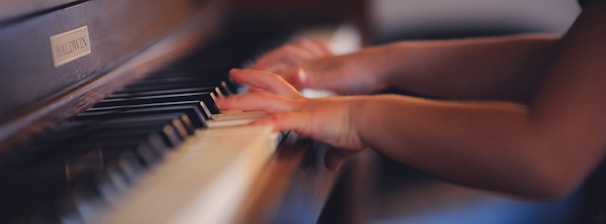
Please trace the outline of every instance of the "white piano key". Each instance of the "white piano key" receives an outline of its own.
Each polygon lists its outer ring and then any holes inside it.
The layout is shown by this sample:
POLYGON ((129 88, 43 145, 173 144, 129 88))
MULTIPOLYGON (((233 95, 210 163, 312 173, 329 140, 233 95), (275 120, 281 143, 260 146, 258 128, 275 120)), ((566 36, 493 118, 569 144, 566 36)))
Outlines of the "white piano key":
POLYGON ((276 147, 277 141, 277 133, 273 133, 271 126, 240 126, 198 130, 195 135, 175 150, 170 152, 164 161, 152 170, 136 184, 122 200, 97 219, 101 223, 229 223, 234 216, 245 196, 248 189, 266 161, 270 158, 276 147))
POLYGON ((254 111, 256 112, 236 112, 217 114, 213 116, 213 120, 207 121, 207 128, 213 128, 233 126, 245 125, 257 119, 267 115, 266 113, 262 112, 254 111))

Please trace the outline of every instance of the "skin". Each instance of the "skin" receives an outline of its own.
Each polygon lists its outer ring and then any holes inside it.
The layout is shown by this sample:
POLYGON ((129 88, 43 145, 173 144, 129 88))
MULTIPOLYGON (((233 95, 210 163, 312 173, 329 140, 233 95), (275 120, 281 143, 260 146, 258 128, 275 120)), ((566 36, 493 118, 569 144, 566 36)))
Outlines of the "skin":
MULTIPOLYGON (((336 168, 349 156, 369 147, 395 159, 458 184, 536 199, 554 199, 564 197, 575 189, 603 159, 606 153, 606 71, 606 28, 600 21, 606 21, 606 1, 590 1, 571 29, 563 37, 525 36, 447 41, 405 42, 371 48, 346 56, 323 55, 309 56, 299 61, 290 59, 289 65, 277 70, 278 74, 256 70, 231 70, 230 75, 234 80, 256 87, 255 91, 218 100, 218 105, 224 109, 262 110, 271 114, 254 122, 273 124, 276 130, 291 130, 341 148, 329 156, 327 167, 336 168), (309 100, 298 93, 294 87, 328 88, 344 93, 363 93, 383 87, 387 83, 452 100, 431 100, 398 95, 344 96, 309 100), (337 63, 331 67, 314 66, 322 63, 337 63), (322 86, 318 80, 336 83, 322 86)), ((270 53, 256 69, 262 69, 282 58, 299 57, 294 54, 274 55, 270 53)))
POLYGON ((319 51, 313 49, 327 49, 321 42, 305 40, 298 41, 270 52, 264 56, 251 68, 271 71, 279 74, 296 87, 332 90, 342 94, 365 94, 385 88, 388 84, 425 95, 448 99, 481 100, 513 100, 523 102, 529 101, 553 59, 554 51, 560 36, 529 34, 509 36, 484 38, 458 39, 442 41, 410 41, 365 48, 352 54, 335 56, 326 50, 319 51))

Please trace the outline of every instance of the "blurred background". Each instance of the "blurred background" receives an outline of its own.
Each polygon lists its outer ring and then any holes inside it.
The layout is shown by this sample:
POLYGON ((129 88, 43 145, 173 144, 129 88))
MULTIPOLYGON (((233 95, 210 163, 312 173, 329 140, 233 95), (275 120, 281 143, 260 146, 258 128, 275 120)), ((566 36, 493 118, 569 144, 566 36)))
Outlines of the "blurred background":
POLYGON ((427 39, 494 35, 518 33, 564 33, 568 28, 581 10, 576 0, 510 0, 506 1, 496 0, 352 0, 318 0, 296 1, 264 0, 235 0, 234 15, 239 18, 250 20, 272 21, 276 19, 293 24, 305 24, 348 23, 355 24, 364 36, 365 43, 381 43, 403 39, 427 39))
POLYGON ((495 35, 502 34, 535 32, 544 33, 563 33, 570 26, 581 9, 575 0, 511 0, 505 1, 493 0, 372 0, 369 3, 369 8, 372 30, 378 41, 383 41, 399 39, 411 39, 445 37, 495 35))

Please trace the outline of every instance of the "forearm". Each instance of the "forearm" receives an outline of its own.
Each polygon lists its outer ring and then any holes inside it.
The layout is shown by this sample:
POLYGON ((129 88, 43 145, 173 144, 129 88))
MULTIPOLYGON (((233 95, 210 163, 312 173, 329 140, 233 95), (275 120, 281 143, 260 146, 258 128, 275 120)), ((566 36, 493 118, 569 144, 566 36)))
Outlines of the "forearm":
POLYGON ((538 126, 529 119, 526 108, 516 104, 494 103, 462 103, 433 101, 397 96, 376 96, 365 99, 355 111, 353 118, 362 141, 371 147, 397 160, 451 181, 469 186, 533 197, 546 198, 558 196, 568 191, 577 180, 569 180, 565 176, 576 177, 580 175, 566 175, 560 165, 567 163, 561 159, 572 157, 564 155, 555 156, 547 142, 537 132, 538 126))
POLYGON ((450 99, 475 99, 527 101, 535 91, 538 84, 543 78, 544 70, 549 66, 557 42, 559 38, 552 35, 520 35, 514 36, 483 38, 477 38, 437 41, 406 41, 378 47, 372 51, 367 59, 373 61, 374 70, 388 83, 404 89, 426 95, 450 99))

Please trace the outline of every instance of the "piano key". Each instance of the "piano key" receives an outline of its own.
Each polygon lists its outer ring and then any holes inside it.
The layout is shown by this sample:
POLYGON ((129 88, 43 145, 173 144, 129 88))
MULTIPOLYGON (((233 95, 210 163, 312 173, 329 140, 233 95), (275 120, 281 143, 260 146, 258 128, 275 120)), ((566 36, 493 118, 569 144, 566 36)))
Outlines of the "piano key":
POLYGON ((180 72, 176 73, 166 72, 150 76, 135 83, 128 87, 150 83, 184 83, 202 81, 204 86, 219 86, 223 83, 229 83, 227 75, 227 70, 220 75, 208 76, 202 75, 199 73, 186 73, 180 72))
POLYGON ((155 74, 147 77, 129 85, 127 88, 133 86, 150 84, 163 83, 181 83, 198 82, 202 81, 204 82, 203 86, 210 86, 215 85, 221 82, 229 81, 227 75, 227 68, 226 71, 220 74, 208 75, 210 74, 202 74, 199 72, 164 72, 155 74))
POLYGON ((90 223, 90 222, 97 212, 105 206, 105 204, 102 198, 101 194, 94 186, 81 184, 81 185, 77 186, 73 193, 72 192, 75 208, 79 214, 82 219, 83 223, 90 223))
POLYGON ((204 102, 197 100, 189 100, 187 101, 171 102, 153 103, 147 104, 125 105, 118 106, 96 107, 90 109, 79 115, 84 115, 89 113, 102 112, 112 112, 127 111, 133 109, 158 108, 160 107, 183 106, 192 106, 198 108, 203 116, 205 120, 211 119, 212 114, 209 110, 204 102))
MULTIPOLYGON (((161 113, 157 114, 153 114, 136 116, 127 116, 110 119, 88 120, 73 120, 59 127, 53 135, 59 137, 64 134, 71 136, 78 133, 72 132, 75 130, 79 130, 79 132, 98 131, 110 128, 126 128, 147 127, 147 126, 165 123, 177 119, 181 119, 181 113, 161 113)), ((189 118, 188 122, 192 120, 189 118)))
POLYGON ((143 161, 145 166, 147 167, 151 167, 161 160, 164 156, 164 152, 158 152, 159 150, 153 146, 146 142, 145 142, 138 145, 135 152, 139 158, 143 161))
POLYGON ((56 215, 58 219, 59 223, 84 223, 84 219, 83 218, 77 209, 77 206, 75 205, 75 201, 73 198, 74 196, 69 195, 64 197, 55 205, 56 211, 56 215))
MULTIPOLYGON (((172 72, 167 72, 156 74, 145 79, 146 80, 160 80, 164 78, 171 78, 178 77, 184 79, 204 80, 206 84, 207 83, 216 86, 225 90, 231 94, 236 93, 238 88, 239 84, 232 81, 227 77, 227 71, 231 68, 239 66, 235 65, 237 66, 227 67, 224 72, 218 73, 224 75, 210 76, 206 76, 200 75, 200 72, 190 72, 186 73, 182 72, 170 73, 172 72)), ((200 71, 204 71, 201 68, 200 71)))
POLYGON ((212 88, 208 91, 219 91, 220 81, 210 81, 213 83, 210 83, 206 80, 191 79, 193 80, 188 80, 180 81, 182 80, 164 82, 156 80, 143 80, 127 87, 121 91, 115 94, 122 94, 132 92, 159 91, 166 91, 176 89, 206 88, 212 88))
POLYGON ((266 113, 260 112, 232 112, 230 113, 226 113, 214 115, 214 119, 207 122, 207 126, 210 128, 214 128, 230 126, 235 126, 248 124, 256 119, 266 116, 266 113))
POLYGON ((250 185, 253 179, 275 147, 275 134, 270 126, 249 126, 214 129, 199 130, 194 137, 167 155, 167 159, 160 164, 150 173, 142 178, 130 191, 129 200, 114 206, 106 214, 98 217, 101 223, 220 223, 226 222, 225 217, 233 217, 233 213, 244 198, 241 192, 245 192, 250 185), (206 163, 200 163, 202 158, 214 158, 206 163), (228 196, 218 200, 213 197, 217 195, 228 196), (179 186, 179 191, 174 191, 174 186, 179 186))
POLYGON ((211 113, 216 114, 221 112, 214 103, 217 96, 211 92, 207 92, 205 93, 174 94, 168 95, 155 96, 139 97, 125 98, 109 99, 100 101, 97 105, 98 107, 115 106, 121 106, 143 104, 161 103, 165 102, 186 101, 198 100, 204 102, 207 106, 211 113))
POLYGON ((95 175, 95 180, 93 184, 98 188, 102 199, 109 205, 116 204, 120 200, 120 196, 127 190, 127 186, 126 182, 123 178, 118 175, 120 175, 116 169, 108 168, 103 172, 101 172, 95 175))
POLYGON ((206 119, 203 113, 200 109, 198 105, 201 105, 199 104, 194 104, 175 106, 158 106, 154 107, 140 108, 121 110, 117 110, 97 111, 84 113, 79 115, 74 118, 74 120, 89 120, 110 119, 122 117, 138 116, 147 115, 170 113, 183 113, 187 115, 187 119, 191 121, 192 126, 196 128, 204 128, 206 121, 206 119))
POLYGON ((212 92, 218 95, 222 95, 223 94, 219 88, 214 86, 208 87, 198 87, 200 86, 178 88, 160 89, 153 85, 150 89, 137 90, 133 90, 128 88, 124 91, 118 92, 120 93, 115 93, 109 96, 108 99, 115 98, 135 97, 140 96, 163 95, 175 94, 184 93, 195 93, 212 92))

